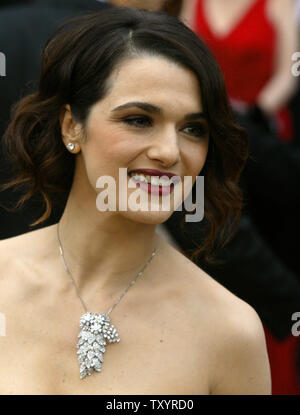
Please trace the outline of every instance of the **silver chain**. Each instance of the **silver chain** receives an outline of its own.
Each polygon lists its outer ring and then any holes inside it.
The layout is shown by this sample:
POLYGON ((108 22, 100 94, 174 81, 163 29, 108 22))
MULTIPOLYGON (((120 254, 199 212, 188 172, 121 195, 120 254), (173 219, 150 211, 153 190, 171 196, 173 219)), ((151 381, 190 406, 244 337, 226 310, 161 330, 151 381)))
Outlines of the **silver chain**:
MULTIPOLYGON (((88 310, 78 290, 77 286, 69 269, 67 265, 65 260, 62 246, 59 233, 59 221, 57 224, 57 237, 61 256, 64 267, 69 276, 78 296, 86 313, 88 312, 88 310)), ((133 286, 138 278, 142 275, 144 271, 150 263, 155 255, 158 249, 154 248, 150 258, 146 263, 142 269, 130 283, 128 286, 120 296, 117 301, 113 304, 106 314, 108 316, 119 303, 121 300, 125 295, 129 289, 129 288, 133 286)))

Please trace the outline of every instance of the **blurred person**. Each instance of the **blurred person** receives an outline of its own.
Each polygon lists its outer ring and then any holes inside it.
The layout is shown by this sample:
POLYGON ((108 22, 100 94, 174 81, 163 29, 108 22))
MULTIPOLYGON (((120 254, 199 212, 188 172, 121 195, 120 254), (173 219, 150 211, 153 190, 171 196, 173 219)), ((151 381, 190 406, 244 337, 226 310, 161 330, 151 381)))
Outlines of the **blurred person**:
POLYGON ((291 56, 298 48, 297 28, 297 20, 295 16, 295 4, 294 0, 186 0, 182 13, 182 19, 185 21, 189 20, 189 24, 195 31, 208 45, 221 66, 225 77, 226 85, 232 104, 237 111, 244 111, 256 105, 270 120, 280 137, 284 140, 293 140, 293 125, 291 115, 286 106, 296 89, 297 81, 291 72, 291 56))

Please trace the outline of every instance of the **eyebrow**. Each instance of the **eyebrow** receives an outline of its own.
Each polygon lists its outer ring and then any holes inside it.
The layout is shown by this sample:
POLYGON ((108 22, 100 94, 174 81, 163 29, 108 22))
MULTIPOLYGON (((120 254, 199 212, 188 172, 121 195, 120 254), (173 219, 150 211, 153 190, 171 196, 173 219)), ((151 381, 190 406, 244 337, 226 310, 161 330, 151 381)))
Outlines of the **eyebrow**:
MULTIPOLYGON (((130 102, 125 104, 124 104, 117 107, 112 110, 112 112, 120 111, 126 109, 130 108, 135 107, 139 108, 150 113, 162 115, 162 111, 160 108, 149 103, 143 102, 130 102)), ((198 112, 194 113, 190 113, 185 115, 184 118, 185 121, 190 121, 202 118, 203 119, 205 119, 203 112, 198 112)))

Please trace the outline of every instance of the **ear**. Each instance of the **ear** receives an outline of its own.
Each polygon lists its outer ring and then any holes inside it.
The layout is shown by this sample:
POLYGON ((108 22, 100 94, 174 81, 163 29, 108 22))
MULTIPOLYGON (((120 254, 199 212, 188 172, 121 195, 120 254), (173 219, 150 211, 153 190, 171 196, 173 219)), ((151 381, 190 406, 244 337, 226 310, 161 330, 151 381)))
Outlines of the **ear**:
POLYGON ((81 124, 74 120, 71 113, 71 109, 68 103, 61 111, 59 118, 60 122, 62 138, 66 148, 69 143, 73 143, 76 148, 71 152, 76 153, 80 151, 80 144, 81 131, 82 129, 81 124))

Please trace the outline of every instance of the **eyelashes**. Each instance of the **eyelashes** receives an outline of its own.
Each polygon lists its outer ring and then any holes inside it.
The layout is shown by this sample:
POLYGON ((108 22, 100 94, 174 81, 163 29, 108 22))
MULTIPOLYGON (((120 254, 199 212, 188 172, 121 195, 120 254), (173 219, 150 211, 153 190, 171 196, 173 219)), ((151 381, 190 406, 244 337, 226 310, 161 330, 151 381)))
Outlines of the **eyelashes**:
POLYGON ((195 123, 197 124, 192 124, 184 128, 183 131, 189 130, 190 132, 186 134, 191 135, 198 137, 202 137, 208 133, 208 128, 201 123, 195 123))
POLYGON ((149 117, 145 116, 133 116, 135 117, 130 117, 123 119, 123 123, 124 122, 127 124, 134 126, 138 128, 143 128, 152 126, 152 121, 149 117))
MULTIPOLYGON (((141 129, 145 128, 149 128, 153 126, 153 121, 150 117, 146 116, 130 116, 132 117, 127 117, 122 120, 125 124, 141 129)), ((208 128, 204 123, 198 122, 192 122, 194 123, 189 123, 183 128, 180 130, 182 131, 188 135, 198 137, 202 137, 208 133, 208 128)))

